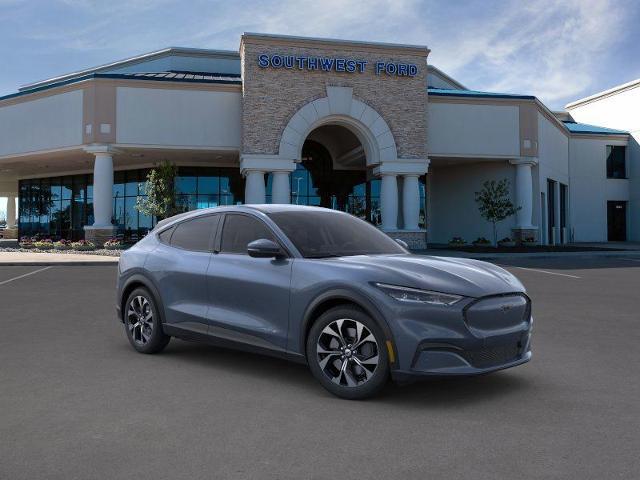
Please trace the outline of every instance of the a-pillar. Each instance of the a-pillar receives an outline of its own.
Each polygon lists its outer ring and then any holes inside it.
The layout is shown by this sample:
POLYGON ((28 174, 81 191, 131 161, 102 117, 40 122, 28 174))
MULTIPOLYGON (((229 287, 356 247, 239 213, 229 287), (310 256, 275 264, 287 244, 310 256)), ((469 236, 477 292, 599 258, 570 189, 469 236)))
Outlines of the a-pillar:
POLYGON ((521 158, 510 160, 510 163, 516 167, 515 195, 516 199, 516 206, 520 208, 516 213, 516 226, 513 230, 513 236, 518 240, 523 240, 529 238, 533 238, 537 240, 538 232, 538 227, 533 225, 533 178, 532 167, 539 163, 536 157, 522 157, 521 158))
POLYGON ((94 243, 99 246, 103 246, 104 242, 113 237, 115 232, 115 228, 112 224, 113 212, 113 182, 114 178, 113 157, 115 150, 108 145, 93 145, 85 148, 86 152, 94 155, 93 183, 93 199, 94 223, 84 227, 85 233, 85 239, 94 243))

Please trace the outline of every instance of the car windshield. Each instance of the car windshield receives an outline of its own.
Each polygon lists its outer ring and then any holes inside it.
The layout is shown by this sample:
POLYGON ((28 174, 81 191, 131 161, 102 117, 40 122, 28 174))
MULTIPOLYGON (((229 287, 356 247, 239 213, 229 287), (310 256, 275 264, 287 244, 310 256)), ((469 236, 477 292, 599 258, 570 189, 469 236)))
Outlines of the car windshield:
POLYGON ((368 223, 350 215, 328 211, 324 211, 293 211, 271 212, 269 216, 287 236, 305 258, 320 258, 372 254, 402 254, 406 252, 400 245, 376 228, 368 223))

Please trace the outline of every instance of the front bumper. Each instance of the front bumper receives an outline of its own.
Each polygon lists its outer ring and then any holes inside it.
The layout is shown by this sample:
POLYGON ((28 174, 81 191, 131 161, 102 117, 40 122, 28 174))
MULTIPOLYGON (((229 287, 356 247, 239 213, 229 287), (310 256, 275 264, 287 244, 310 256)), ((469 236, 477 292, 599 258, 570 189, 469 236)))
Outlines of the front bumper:
POLYGON ((530 300, 522 292, 473 299, 455 308, 432 309, 428 312, 423 308, 405 308, 394 311, 394 321, 389 322, 394 335, 397 356, 397 360, 392 366, 391 372, 393 379, 399 382, 413 381, 422 377, 444 376, 480 375, 526 363, 531 359, 531 342, 532 320, 530 300))

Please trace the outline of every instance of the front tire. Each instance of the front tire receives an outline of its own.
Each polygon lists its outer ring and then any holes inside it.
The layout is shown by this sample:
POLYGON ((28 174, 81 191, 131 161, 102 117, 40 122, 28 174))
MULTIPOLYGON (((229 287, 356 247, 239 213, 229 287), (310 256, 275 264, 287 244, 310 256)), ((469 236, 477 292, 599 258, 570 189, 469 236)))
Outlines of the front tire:
POLYGON ((170 341, 170 337, 164 333, 157 306, 153 297, 147 289, 141 287, 134 290, 127 299, 124 310, 124 321, 125 333, 130 343, 137 352, 148 354, 158 353, 163 350, 170 341))
POLYGON ((357 307, 344 306, 333 308, 321 315, 313 325, 308 336, 306 346, 307 359, 312 373, 321 384, 333 394, 346 399, 362 399, 374 396, 385 386, 389 376, 389 365, 388 354, 383 333, 374 320, 357 307))

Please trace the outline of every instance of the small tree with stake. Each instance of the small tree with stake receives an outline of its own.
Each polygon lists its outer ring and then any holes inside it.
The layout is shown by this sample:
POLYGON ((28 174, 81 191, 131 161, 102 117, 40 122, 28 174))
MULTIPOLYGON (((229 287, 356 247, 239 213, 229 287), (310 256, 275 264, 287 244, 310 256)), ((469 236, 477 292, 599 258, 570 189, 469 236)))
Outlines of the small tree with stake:
POLYGON ((156 217, 160 220, 170 217, 179 212, 176 203, 175 178, 177 175, 177 167, 168 161, 164 161, 151 170, 147 176, 147 182, 144 188, 145 197, 137 197, 136 209, 143 214, 156 217))
POLYGON ((497 223, 515 214, 521 207, 516 208, 510 200, 509 189, 509 183, 506 178, 497 182, 494 180, 484 182, 483 187, 480 192, 475 192, 475 200, 478 205, 479 211, 482 217, 492 224, 494 245, 497 245, 497 223))

